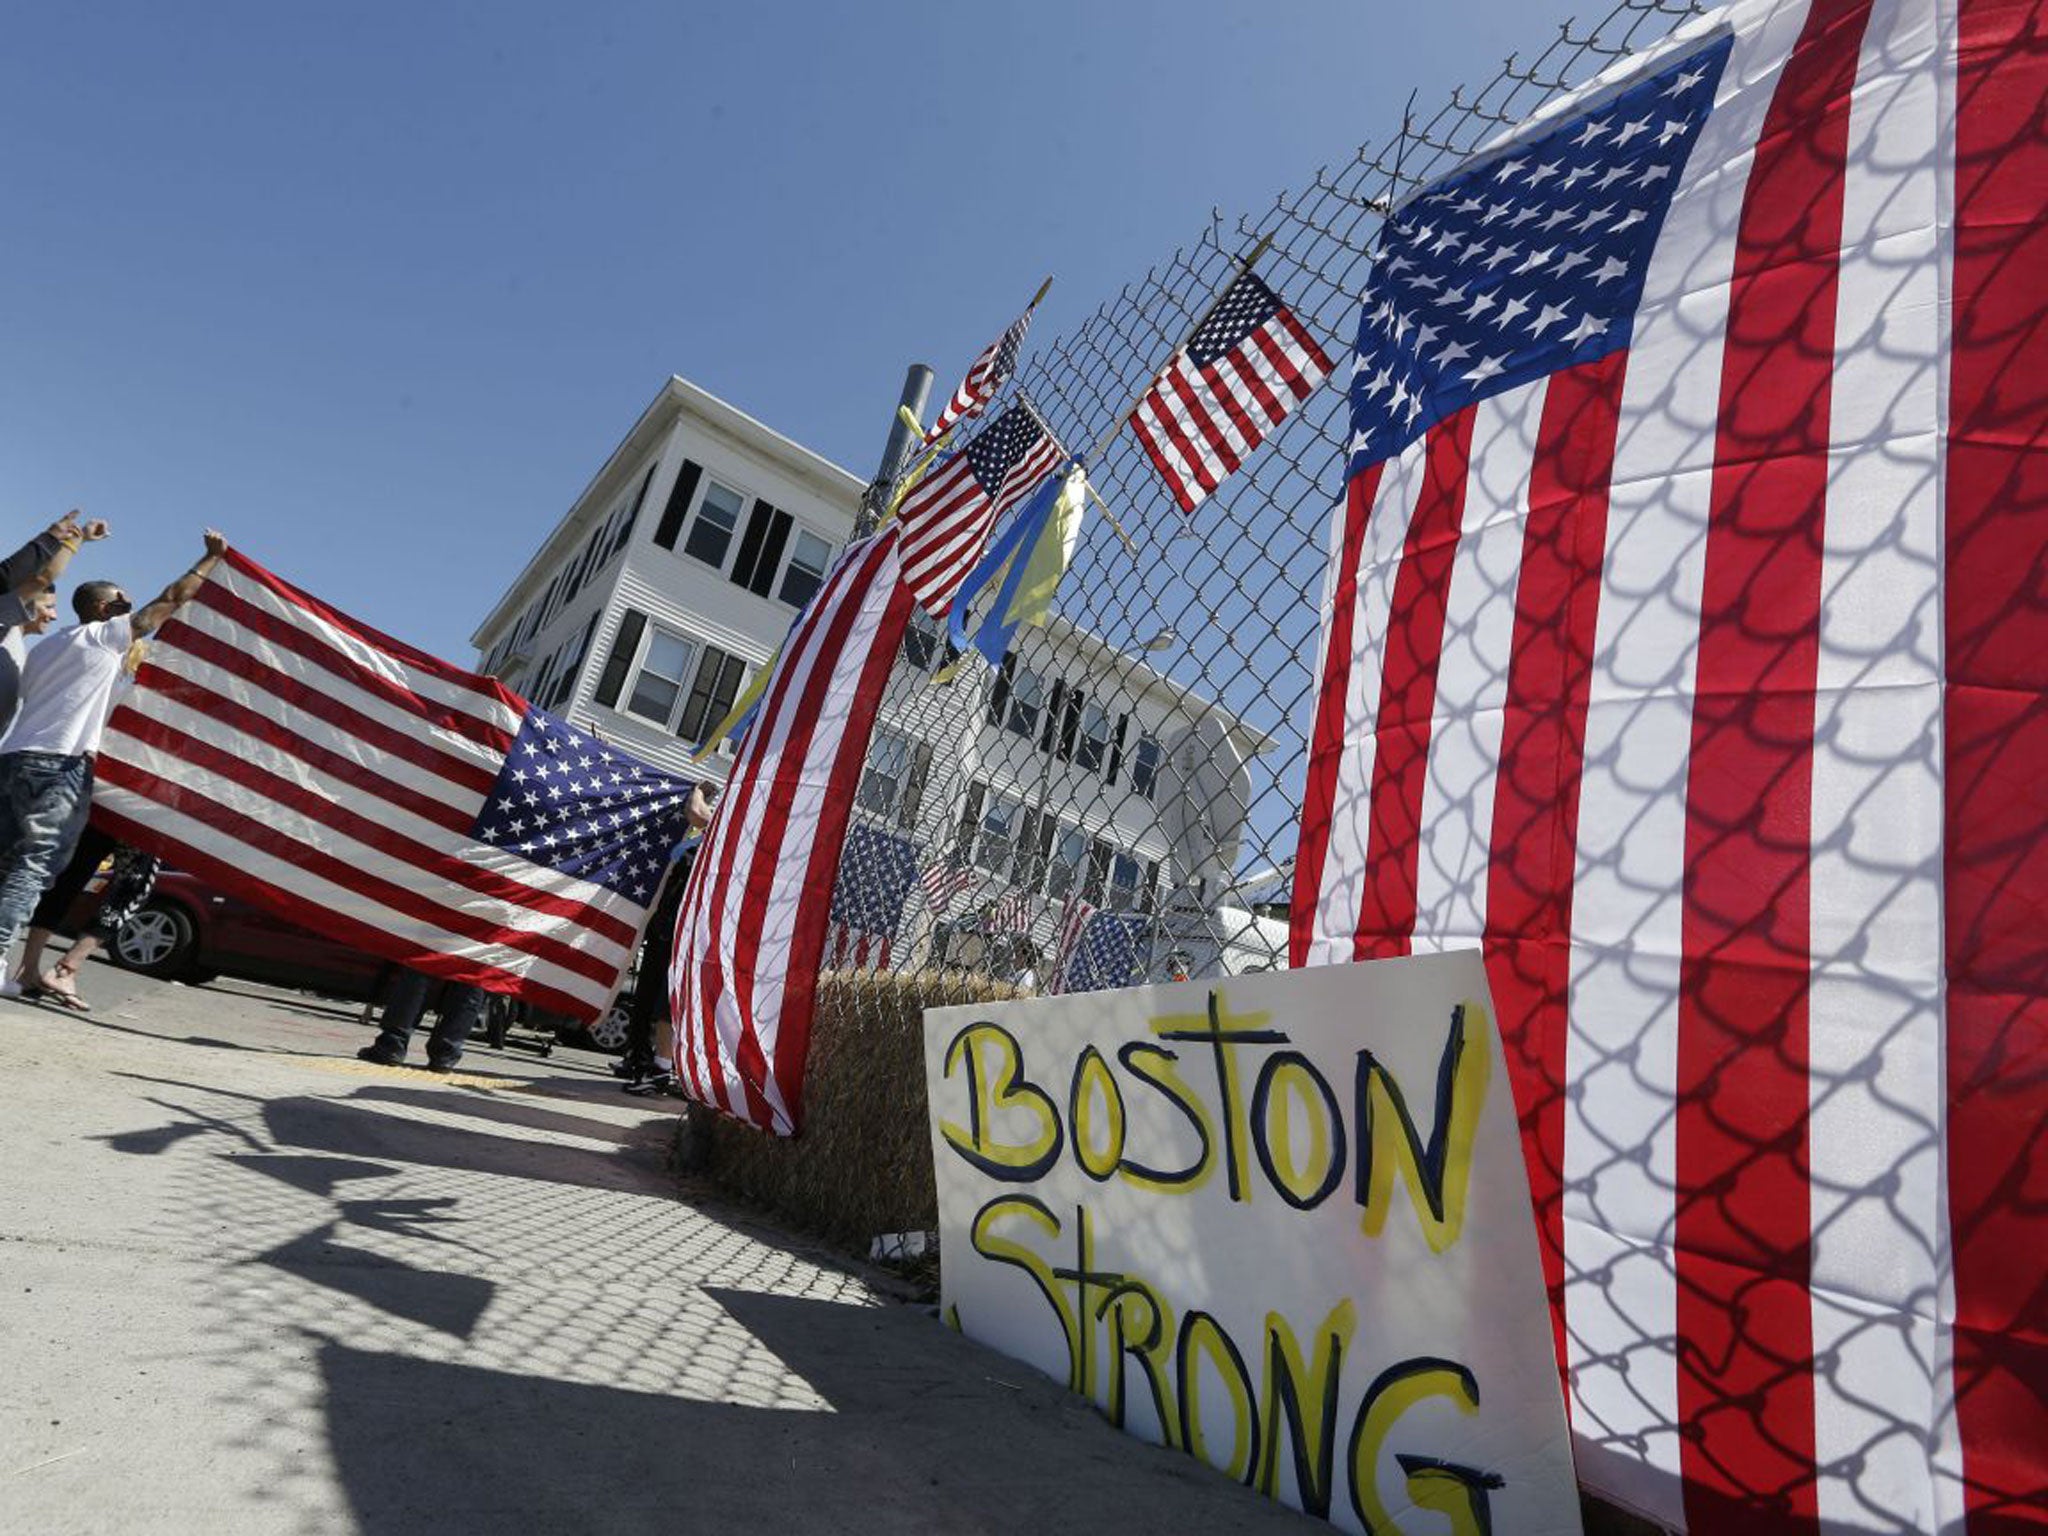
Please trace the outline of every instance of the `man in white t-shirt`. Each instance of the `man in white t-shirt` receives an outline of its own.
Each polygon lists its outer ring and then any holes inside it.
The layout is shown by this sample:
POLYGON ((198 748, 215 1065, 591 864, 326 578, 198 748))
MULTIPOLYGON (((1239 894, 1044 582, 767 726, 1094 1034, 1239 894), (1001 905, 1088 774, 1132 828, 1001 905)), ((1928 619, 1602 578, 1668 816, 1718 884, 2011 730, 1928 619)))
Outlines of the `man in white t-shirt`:
POLYGON ((45 633, 57 616, 53 582, 82 544, 107 537, 107 523, 98 520, 82 523, 75 509, 0 563, 0 731, 4 731, 16 711, 21 668, 26 661, 26 635, 45 633))
MULTIPOLYGON (((4 957, 83 825, 90 806, 93 762, 128 648, 134 640, 151 633, 197 592, 228 545, 218 531, 206 530, 204 557, 138 612, 117 582, 93 581, 78 585, 72 597, 79 624, 37 643, 22 670, 19 711, 0 745, 0 957, 4 957)), ((19 983, 0 978, 0 996, 19 996, 19 983)))

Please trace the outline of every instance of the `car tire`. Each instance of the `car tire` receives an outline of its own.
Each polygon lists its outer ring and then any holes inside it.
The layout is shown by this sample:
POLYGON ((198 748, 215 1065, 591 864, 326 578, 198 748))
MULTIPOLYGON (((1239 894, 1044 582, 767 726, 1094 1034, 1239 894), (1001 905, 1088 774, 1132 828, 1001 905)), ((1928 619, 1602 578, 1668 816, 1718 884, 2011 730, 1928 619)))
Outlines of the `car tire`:
POLYGON ((622 1054, 625 1048, 630 1028, 628 1010, 624 1002, 616 1000, 592 1023, 582 1030, 583 1041, 591 1048, 609 1054, 622 1054))
POLYGON ((197 953, 196 927, 186 909, 172 902, 150 901, 120 923, 108 951, 122 967, 157 977, 181 977, 192 969, 197 953))

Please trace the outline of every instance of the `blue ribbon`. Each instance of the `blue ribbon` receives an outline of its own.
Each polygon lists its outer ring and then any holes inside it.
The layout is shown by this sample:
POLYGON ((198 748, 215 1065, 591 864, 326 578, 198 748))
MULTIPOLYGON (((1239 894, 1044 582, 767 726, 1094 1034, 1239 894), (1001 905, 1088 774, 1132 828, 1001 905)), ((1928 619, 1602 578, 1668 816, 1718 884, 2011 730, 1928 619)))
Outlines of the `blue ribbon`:
POLYGON ((1043 536, 1065 480, 1065 471, 1050 474, 963 582, 949 614, 949 635, 954 649, 964 652, 970 644, 967 628, 970 605, 1008 561, 1009 568, 991 613, 970 643, 994 666, 1000 666, 1018 624, 1008 617, 1029 563, 1029 553, 1043 536))

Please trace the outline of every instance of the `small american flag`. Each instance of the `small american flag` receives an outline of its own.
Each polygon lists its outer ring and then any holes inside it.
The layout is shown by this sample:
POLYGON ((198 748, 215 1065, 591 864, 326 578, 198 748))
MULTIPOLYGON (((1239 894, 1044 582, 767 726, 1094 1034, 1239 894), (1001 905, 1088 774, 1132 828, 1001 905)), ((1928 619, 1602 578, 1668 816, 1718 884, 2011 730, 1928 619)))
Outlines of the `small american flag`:
POLYGON ((609 747, 483 678, 420 653, 340 614, 232 550, 178 616, 160 630, 133 689, 110 721, 97 766, 96 812, 122 840, 157 852, 235 895, 317 931, 427 972, 526 998, 552 1010, 590 1018, 604 1005, 628 959, 672 848, 687 832, 688 784, 609 747))
POLYGON ((1016 889, 1006 892, 993 903, 989 912, 989 928, 992 933, 1027 933, 1031 925, 1031 896, 1027 893, 1016 889))
POLYGON ((941 438, 958 423, 978 416, 999 389, 1014 373, 1021 344, 1029 327, 1033 310, 1029 308, 976 358, 959 386, 925 435, 924 443, 927 447, 941 438))
POLYGON ((1068 898, 1063 909, 1051 977, 1047 990, 1051 995, 1065 991, 1066 972, 1078 951, 1080 937, 1097 908, 1077 893, 1068 898))
POLYGON ((1067 457, 1064 450, 1031 409, 1018 403, 983 427, 962 451, 925 477, 904 501, 901 511, 903 578, 919 605, 936 618, 946 615, 962 582, 980 557, 993 524, 1067 457))
POLYGON ((1135 434, 1184 512, 1191 513, 1315 387, 1332 367, 1331 360, 1294 314, 1259 277, 1245 271, 1236 278, 1186 344, 1177 351, 1131 415, 1135 434))
POLYGON ((963 864, 956 862, 940 861, 927 867, 920 878, 934 913, 942 913, 945 907, 972 883, 975 877, 973 871, 963 864))

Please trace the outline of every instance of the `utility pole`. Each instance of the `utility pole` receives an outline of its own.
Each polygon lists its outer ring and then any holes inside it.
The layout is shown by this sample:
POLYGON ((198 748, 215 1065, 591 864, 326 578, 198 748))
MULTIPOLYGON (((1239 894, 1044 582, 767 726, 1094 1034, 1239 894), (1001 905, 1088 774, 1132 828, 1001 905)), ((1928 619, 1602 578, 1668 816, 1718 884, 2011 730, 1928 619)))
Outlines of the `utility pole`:
POLYGON ((853 531, 856 538, 866 535, 877 526, 896 478, 901 472, 912 445, 912 430, 904 415, 907 410, 912 420, 922 420, 933 379, 933 370, 927 365, 915 362, 907 370, 898 409, 894 414, 876 477, 865 493, 853 531))

